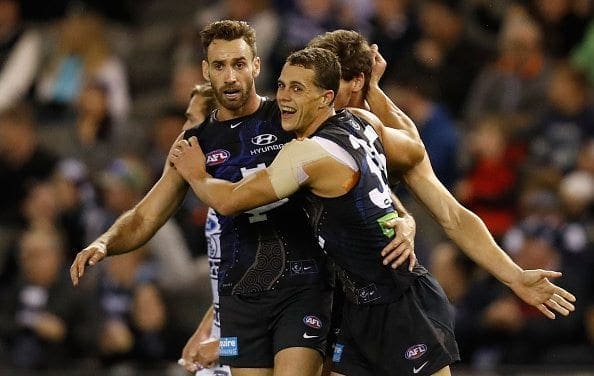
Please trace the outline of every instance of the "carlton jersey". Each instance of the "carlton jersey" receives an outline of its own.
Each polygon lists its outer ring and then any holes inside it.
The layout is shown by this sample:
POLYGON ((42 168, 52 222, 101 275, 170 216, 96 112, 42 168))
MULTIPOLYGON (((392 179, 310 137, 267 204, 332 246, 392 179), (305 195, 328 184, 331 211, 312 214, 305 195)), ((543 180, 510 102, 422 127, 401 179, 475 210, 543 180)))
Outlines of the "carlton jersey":
MULTIPOLYGON (((325 122, 312 136, 312 140, 326 139, 337 145, 351 155, 358 167, 360 176, 356 185, 345 195, 334 198, 323 198, 310 193, 308 197, 308 211, 315 235, 322 249, 329 254, 336 264, 346 297, 355 304, 369 304, 390 302, 400 296, 410 285, 415 278, 427 271, 420 265, 412 273, 408 271, 408 265, 403 265, 396 270, 382 264, 381 250, 390 242, 394 235, 394 230, 384 226, 385 222, 397 216, 392 201, 386 173, 386 159, 383 148, 373 127, 344 109, 325 122)), ((320 140, 320 144, 324 145, 324 140, 320 140)))
MULTIPOLYGON (((254 294, 283 287, 322 283, 326 285, 328 278, 323 255, 315 244, 299 194, 287 199, 283 199, 236 216, 216 215, 216 226, 220 226, 219 245, 221 252, 218 268, 218 286, 220 295, 238 294, 243 295, 254 294)), ((196 136, 206 157, 207 172, 214 177, 234 182, 268 166, 283 146, 293 138, 291 134, 284 132, 280 124, 280 115, 276 102, 264 98, 258 110, 250 115, 226 121, 216 121, 214 113, 202 124, 185 132, 184 139, 196 136)))

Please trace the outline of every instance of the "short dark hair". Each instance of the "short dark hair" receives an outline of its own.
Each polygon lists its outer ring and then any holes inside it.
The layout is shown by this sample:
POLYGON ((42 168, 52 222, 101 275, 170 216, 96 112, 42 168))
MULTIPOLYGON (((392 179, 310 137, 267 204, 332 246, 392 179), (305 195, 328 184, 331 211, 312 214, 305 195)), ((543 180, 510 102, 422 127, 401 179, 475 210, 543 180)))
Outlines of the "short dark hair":
POLYGON ((205 57, 207 57, 207 50, 211 43, 216 39, 220 39, 228 41, 239 39, 243 39, 248 45, 253 53, 253 57, 257 57, 256 36, 256 32, 246 21, 224 20, 220 20, 209 24, 202 29, 200 33, 202 43, 205 57))
POLYGON ((206 82, 194 86, 192 90, 190 95, 190 99, 197 95, 201 96, 205 99, 204 104, 203 113, 208 114, 214 110, 216 106, 216 103, 213 90, 210 82, 206 82))
POLYGON ((373 55, 369 44, 365 38, 358 32, 350 30, 339 29, 316 36, 308 43, 308 47, 315 47, 327 49, 335 53, 339 60, 342 72, 342 79, 349 81, 363 72, 365 80, 363 92, 366 94, 368 90, 370 77, 373 63, 373 55))
POLYGON ((321 48, 310 47, 294 52, 285 60, 287 64, 295 66, 300 66, 305 68, 314 70, 314 84, 322 89, 333 90, 336 96, 340 84, 341 70, 340 64, 336 55, 331 51, 321 48))

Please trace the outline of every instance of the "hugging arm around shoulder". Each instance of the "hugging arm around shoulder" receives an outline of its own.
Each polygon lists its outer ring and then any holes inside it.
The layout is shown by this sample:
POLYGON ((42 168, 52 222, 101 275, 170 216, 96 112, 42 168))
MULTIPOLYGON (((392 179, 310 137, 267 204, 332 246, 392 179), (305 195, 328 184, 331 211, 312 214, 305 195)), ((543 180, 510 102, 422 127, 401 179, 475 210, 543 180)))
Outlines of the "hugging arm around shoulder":
POLYGON ((189 182, 194 191, 202 201, 222 215, 235 215, 278 200, 289 196, 297 191, 304 182, 304 175, 301 168, 300 157, 310 154, 303 150, 303 143, 295 140, 285 145, 268 168, 254 173, 234 183, 208 176, 189 182))

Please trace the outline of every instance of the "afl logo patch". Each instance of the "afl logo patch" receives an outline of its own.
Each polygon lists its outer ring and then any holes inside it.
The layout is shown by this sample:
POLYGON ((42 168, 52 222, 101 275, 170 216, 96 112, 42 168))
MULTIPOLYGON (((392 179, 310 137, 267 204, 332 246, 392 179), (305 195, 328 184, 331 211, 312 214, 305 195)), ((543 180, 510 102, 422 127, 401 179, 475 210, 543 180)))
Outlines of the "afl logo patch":
POLYGON ((320 319, 315 316, 312 315, 304 317, 303 322, 308 326, 315 329, 319 329, 322 327, 322 323, 320 319))
POLYGON ((262 134, 252 138, 251 141, 254 144, 259 146, 263 146, 271 144, 277 141, 278 138, 275 135, 271 134, 262 134))
POLYGON ((424 344, 417 344, 408 348, 405 353, 405 358, 409 360, 412 360, 417 359, 424 355, 427 351, 427 346, 424 344))
POLYGON ((206 154, 206 164, 207 166, 211 166, 220 164, 224 162, 230 157, 230 153, 226 150, 221 149, 217 149, 206 154))

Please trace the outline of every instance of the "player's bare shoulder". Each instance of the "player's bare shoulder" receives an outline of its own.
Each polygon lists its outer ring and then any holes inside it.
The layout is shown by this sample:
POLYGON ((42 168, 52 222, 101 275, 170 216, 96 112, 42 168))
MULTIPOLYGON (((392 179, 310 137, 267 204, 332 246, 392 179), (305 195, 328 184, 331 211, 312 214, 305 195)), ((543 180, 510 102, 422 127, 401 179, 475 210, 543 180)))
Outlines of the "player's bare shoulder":
POLYGON ((362 119, 374 127, 375 131, 379 133, 381 128, 383 124, 377 116, 371 112, 367 110, 355 107, 347 107, 346 109, 354 115, 362 119))

